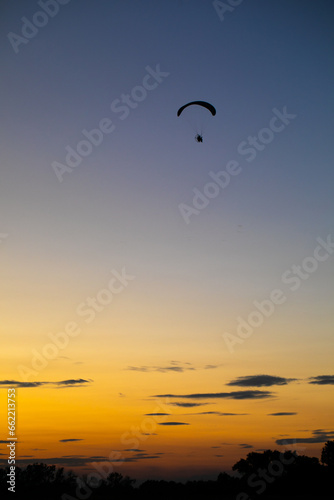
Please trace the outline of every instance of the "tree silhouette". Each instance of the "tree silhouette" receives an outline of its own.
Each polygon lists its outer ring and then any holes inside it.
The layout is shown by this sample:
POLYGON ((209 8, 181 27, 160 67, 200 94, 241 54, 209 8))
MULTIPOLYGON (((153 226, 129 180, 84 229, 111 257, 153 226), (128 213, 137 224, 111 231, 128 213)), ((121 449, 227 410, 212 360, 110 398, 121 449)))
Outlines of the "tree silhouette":
MULTIPOLYGON (((183 483, 172 481, 148 479, 134 488, 135 480, 116 472, 111 473, 105 478, 92 484, 89 480, 89 476, 78 476, 72 472, 64 472, 64 469, 42 463, 29 464, 26 468, 15 467, 16 483, 15 500, 31 498, 35 500, 77 500, 81 498, 88 500, 152 500, 175 500, 198 497, 226 500, 253 500, 257 498, 264 500, 294 500, 300 497, 304 500, 325 499, 333 485, 334 441, 328 441, 323 448, 321 456, 322 465, 317 458, 301 455, 291 451, 266 450, 262 453, 252 452, 234 464, 233 470, 239 472, 239 477, 221 471, 216 480, 193 480, 183 483)), ((0 469, 0 490, 1 500, 13 499, 13 494, 6 489, 7 476, 10 468, 0 469)))
POLYGON ((252 452, 248 453, 247 458, 239 460, 236 464, 233 465, 232 470, 237 471, 242 474, 246 474, 248 475, 256 472, 258 469, 263 468, 267 469, 270 463, 274 461, 280 461, 282 455, 287 462, 291 462, 298 457, 295 453, 288 451, 282 453, 277 450, 273 451, 269 449, 261 453, 256 452, 252 452))
POLYGON ((113 472, 108 475, 107 480, 107 486, 112 489, 115 490, 123 490, 123 491, 132 489, 132 485, 137 481, 133 479, 132 480, 129 476, 125 476, 125 477, 121 474, 117 472, 113 472))
POLYGON ((321 462, 329 467, 333 468, 334 466, 334 442, 333 440, 331 441, 327 441, 324 446, 322 450, 321 457, 321 462))

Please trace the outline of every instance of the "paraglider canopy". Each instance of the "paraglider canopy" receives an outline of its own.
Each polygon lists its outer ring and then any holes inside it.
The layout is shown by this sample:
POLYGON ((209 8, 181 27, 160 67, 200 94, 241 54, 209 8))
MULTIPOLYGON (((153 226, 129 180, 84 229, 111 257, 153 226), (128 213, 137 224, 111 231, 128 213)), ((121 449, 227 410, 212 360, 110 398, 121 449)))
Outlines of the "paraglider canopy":
POLYGON ((209 110, 214 117, 216 113, 216 110, 213 105, 207 102, 203 101, 192 101, 182 106, 177 112, 177 116, 179 117, 184 109, 192 105, 198 105, 203 107, 209 110))
MULTIPOLYGON (((186 104, 179 108, 177 112, 177 116, 179 117, 184 110, 190 106, 195 106, 195 108, 198 106, 206 109, 210 112, 212 116, 216 116, 216 110, 213 105, 205 101, 193 101, 186 104)), ((202 117, 197 115, 197 124, 195 128, 196 134, 195 139, 197 143, 202 143, 203 141, 203 136, 202 131, 203 127, 203 123, 202 117)), ((205 110, 204 114, 208 113, 205 110)), ((186 114, 188 118, 188 111, 186 114)))

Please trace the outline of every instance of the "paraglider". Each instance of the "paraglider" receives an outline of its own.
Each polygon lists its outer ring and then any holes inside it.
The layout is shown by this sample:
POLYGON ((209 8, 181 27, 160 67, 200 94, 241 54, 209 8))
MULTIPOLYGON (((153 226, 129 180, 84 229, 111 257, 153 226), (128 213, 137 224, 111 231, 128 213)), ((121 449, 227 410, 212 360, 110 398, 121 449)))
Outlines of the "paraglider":
MULTIPOLYGON (((186 104, 179 108, 177 112, 177 114, 178 118, 181 114, 187 107, 195 105, 196 106, 200 106, 206 108, 214 117, 216 114, 216 110, 213 105, 205 101, 193 101, 186 104)), ((199 134, 198 131, 195 137, 196 142, 201 143, 203 142, 203 137, 201 131, 199 134)))
POLYGON ((214 117, 216 113, 216 110, 213 105, 207 102, 203 101, 193 101, 186 104, 180 108, 179 109, 177 113, 178 118, 179 117, 184 109, 192 105, 199 105, 209 110, 214 117))

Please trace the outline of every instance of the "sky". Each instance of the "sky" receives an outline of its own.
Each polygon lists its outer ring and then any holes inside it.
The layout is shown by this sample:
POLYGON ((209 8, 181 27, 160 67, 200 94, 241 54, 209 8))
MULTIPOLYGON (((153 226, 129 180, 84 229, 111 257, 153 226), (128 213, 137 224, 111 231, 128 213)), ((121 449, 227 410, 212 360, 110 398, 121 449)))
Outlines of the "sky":
POLYGON ((1 2, 1 199, 0 238, 1 285, 0 415, 0 465, 7 465, 7 389, 16 388, 17 465, 40 461, 84 472, 114 470, 140 480, 148 478, 180 479, 215 478, 251 451, 296 449, 300 454, 320 457, 323 444, 334 437, 333 409, 333 296, 334 258, 332 137, 333 127, 333 6, 331 1, 259 0, 215 2, 200 0, 119 0, 38 2, 1 2), (192 105, 177 118, 177 109, 194 100, 210 101, 217 111, 214 117, 203 107, 192 105), (203 144, 193 140, 197 133, 203 134, 203 144))

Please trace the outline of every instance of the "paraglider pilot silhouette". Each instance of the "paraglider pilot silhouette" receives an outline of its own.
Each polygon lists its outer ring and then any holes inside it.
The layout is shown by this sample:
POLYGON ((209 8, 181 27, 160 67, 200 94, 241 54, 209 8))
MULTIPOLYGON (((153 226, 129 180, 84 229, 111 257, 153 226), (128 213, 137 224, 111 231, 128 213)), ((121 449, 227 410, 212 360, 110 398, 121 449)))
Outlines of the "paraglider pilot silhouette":
MULTIPOLYGON (((213 117, 216 113, 216 110, 213 105, 207 102, 203 101, 192 101, 182 106, 177 112, 177 114, 178 118, 186 107, 194 105, 199 106, 206 108, 209 112, 210 111, 213 117)), ((202 133, 197 133, 195 137, 196 142, 201 143, 203 142, 203 137, 202 133)))

